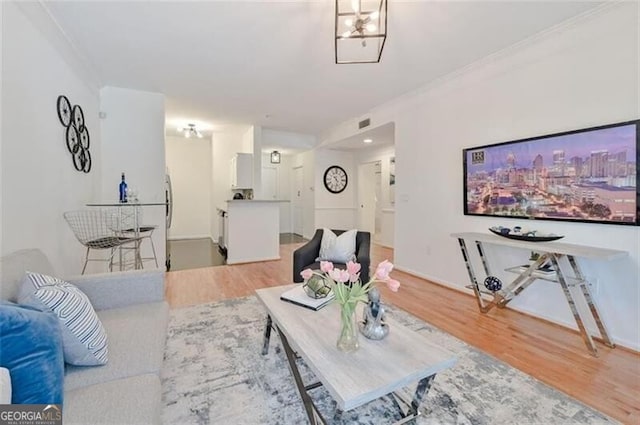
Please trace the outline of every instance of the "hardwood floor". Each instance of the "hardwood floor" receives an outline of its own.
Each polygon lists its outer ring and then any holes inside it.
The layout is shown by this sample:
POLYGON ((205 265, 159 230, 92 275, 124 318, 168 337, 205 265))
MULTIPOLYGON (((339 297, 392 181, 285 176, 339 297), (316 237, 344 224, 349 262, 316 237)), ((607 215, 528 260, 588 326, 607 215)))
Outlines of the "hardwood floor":
MULTIPOLYGON (((479 313, 474 297, 399 271, 394 271, 391 275, 402 283, 400 291, 394 294, 380 284, 383 300, 394 304, 441 329, 551 386, 624 423, 640 424, 640 354, 620 347, 612 349, 598 343, 599 358, 591 357, 578 332, 508 309, 495 309, 487 314, 479 313)), ((280 247, 282 260, 229 266, 224 266, 169 272, 166 277, 166 291, 169 304, 175 308, 251 295, 259 288, 282 285, 292 281, 292 252, 302 244, 287 244, 280 247)), ((385 259, 393 260, 393 250, 374 245, 372 251, 372 266, 385 259)))

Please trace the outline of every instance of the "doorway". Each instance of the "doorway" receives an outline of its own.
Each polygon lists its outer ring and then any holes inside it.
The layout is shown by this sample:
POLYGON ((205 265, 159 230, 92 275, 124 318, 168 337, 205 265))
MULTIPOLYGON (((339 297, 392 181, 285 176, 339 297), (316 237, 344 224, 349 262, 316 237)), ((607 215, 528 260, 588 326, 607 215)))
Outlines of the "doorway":
POLYGON ((274 200, 278 199, 278 169, 274 167, 263 167, 262 174, 262 190, 264 199, 270 199, 274 200))
POLYGON ((375 236, 374 240, 379 239, 381 234, 382 226, 382 207, 383 203, 382 176, 382 166, 381 161, 377 161, 374 163, 375 167, 375 195, 376 199, 375 218, 375 236))
POLYGON ((292 190, 293 192, 291 197, 292 201, 293 219, 293 233, 300 236, 304 235, 303 219, 304 203, 303 193, 304 181, 304 171, 303 167, 297 167, 293 169, 293 185, 292 190))
POLYGON ((375 223, 377 198, 376 197, 376 162, 371 162, 358 165, 358 218, 357 222, 359 230, 370 232, 373 235, 375 235, 376 229, 375 223))

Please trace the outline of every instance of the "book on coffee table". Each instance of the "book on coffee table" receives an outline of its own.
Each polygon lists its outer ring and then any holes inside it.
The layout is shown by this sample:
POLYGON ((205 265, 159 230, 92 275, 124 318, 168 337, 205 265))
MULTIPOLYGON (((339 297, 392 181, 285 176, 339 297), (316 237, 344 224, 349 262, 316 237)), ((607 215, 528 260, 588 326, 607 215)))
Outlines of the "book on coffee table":
POLYGON ((300 284, 285 292, 280 297, 280 299, 297 305, 317 311, 331 302, 335 296, 332 290, 326 297, 317 299, 308 296, 305 291, 302 284, 300 284))

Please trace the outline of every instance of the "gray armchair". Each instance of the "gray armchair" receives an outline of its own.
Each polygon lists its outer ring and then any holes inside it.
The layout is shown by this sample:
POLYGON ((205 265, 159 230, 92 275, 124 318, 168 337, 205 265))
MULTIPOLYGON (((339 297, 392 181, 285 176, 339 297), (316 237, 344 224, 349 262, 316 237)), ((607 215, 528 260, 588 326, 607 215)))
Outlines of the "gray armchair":
MULTIPOLYGON (((304 281, 299 272, 307 268, 316 269, 320 269, 319 262, 315 262, 319 255, 320 247, 323 233, 323 229, 317 229, 315 234, 311 240, 293 253, 293 281, 298 283, 304 281)), ((370 255, 370 232, 358 231, 356 237, 356 262, 361 263, 361 280, 366 283, 369 279, 370 255)), ((331 230, 337 235, 343 234, 344 230, 331 230)), ((340 268, 344 268, 345 264, 334 263, 334 265, 340 268)))

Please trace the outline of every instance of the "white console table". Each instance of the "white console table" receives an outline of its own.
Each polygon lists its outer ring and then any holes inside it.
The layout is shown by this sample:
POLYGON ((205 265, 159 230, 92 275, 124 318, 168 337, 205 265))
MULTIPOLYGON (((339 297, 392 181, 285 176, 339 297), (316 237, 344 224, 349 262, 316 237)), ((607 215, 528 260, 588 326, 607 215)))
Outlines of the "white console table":
POLYGON ((487 233, 465 232, 467 233, 454 233, 450 235, 458 239, 460 247, 467 269, 471 283, 468 288, 473 290, 477 300, 480 311, 485 314, 494 307, 504 308, 507 304, 537 279, 546 280, 559 283, 562 289, 584 341, 592 355, 597 356, 597 350, 591 335, 587 329, 582 315, 576 303, 576 294, 572 294, 570 287, 578 287, 583 298, 589 308, 589 312, 596 324, 603 342, 610 347, 614 346, 591 293, 588 283, 574 257, 580 257, 601 260, 611 260, 629 255, 624 251, 555 242, 532 242, 510 239, 487 233), (519 274, 510 284, 494 292, 480 287, 476 278, 465 240, 471 240, 475 241, 478 253, 487 276, 492 276, 482 243, 507 246, 534 251, 540 254, 538 259, 526 269, 522 270, 518 267, 512 267, 505 270, 519 274), (537 272, 538 268, 549 261, 555 271, 554 275, 543 275, 537 272), (482 294, 492 296, 494 300, 487 302, 482 298, 482 294), (567 274, 567 264, 574 274, 567 274))

